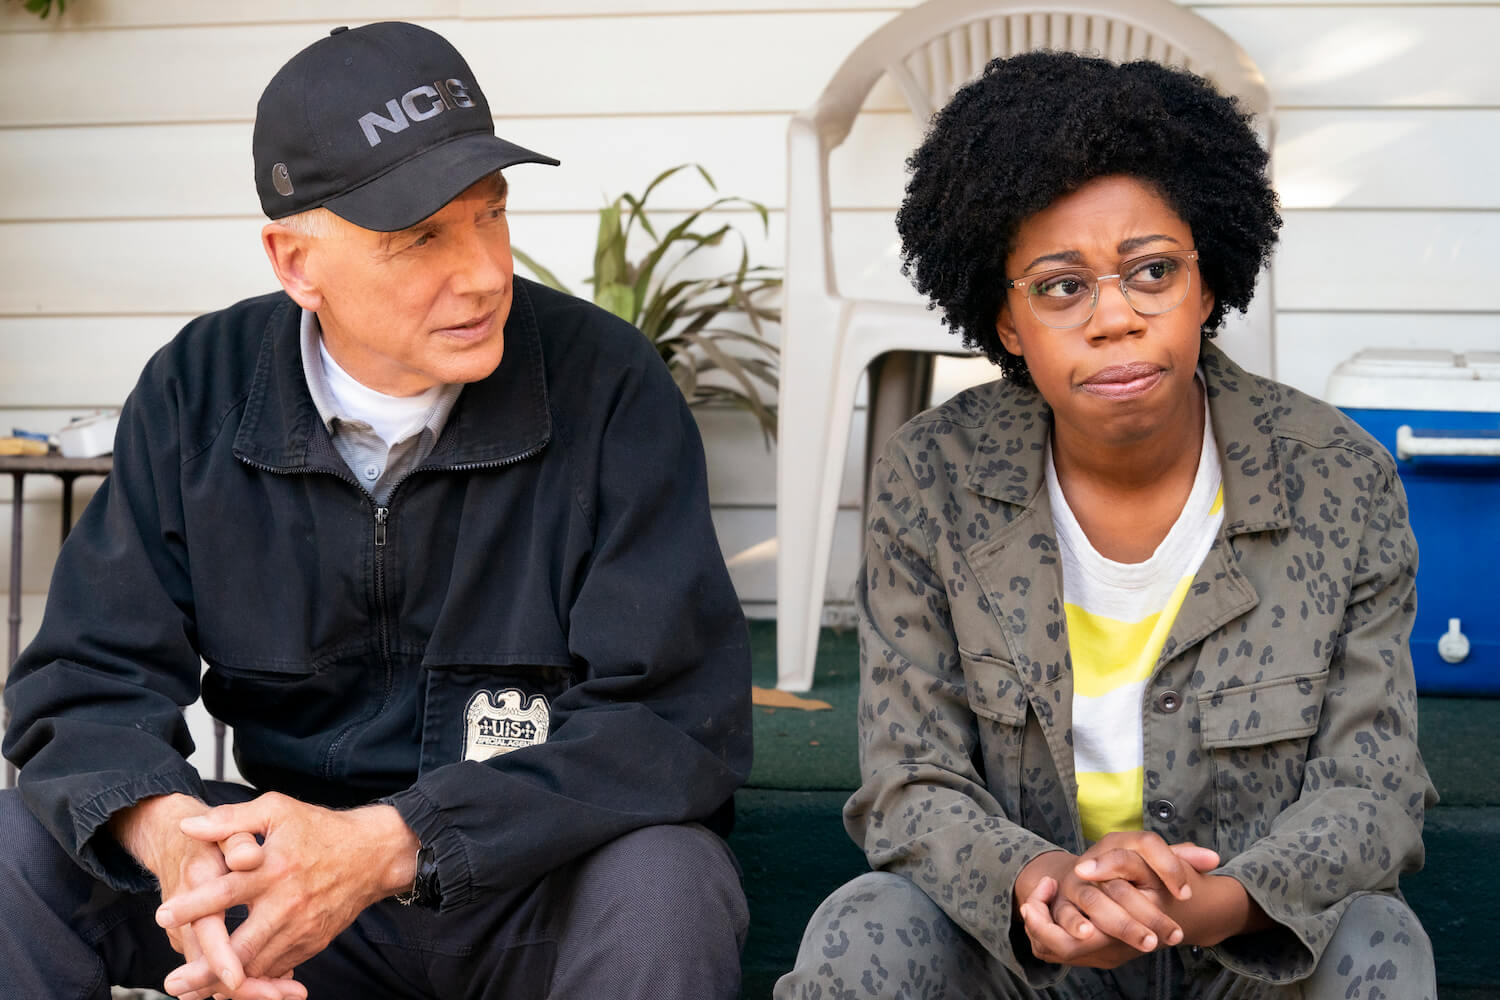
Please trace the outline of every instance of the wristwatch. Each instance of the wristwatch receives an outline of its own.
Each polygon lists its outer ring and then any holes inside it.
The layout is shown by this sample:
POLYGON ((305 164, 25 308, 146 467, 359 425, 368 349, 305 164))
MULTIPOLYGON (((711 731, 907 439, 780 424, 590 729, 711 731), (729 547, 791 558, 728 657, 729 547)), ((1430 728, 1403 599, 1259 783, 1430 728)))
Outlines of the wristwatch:
POLYGON ((435 910, 439 908, 441 897, 435 853, 431 846, 424 845, 419 848, 416 857, 416 874, 411 888, 395 896, 396 901, 404 905, 417 906, 435 910))

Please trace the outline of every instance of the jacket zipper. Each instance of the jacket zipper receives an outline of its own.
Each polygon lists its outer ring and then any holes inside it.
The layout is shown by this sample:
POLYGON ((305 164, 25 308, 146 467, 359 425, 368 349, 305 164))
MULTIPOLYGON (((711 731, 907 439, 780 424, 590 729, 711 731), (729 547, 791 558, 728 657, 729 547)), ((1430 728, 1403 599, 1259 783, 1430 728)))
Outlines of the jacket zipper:
MULTIPOLYGON (((392 661, 389 618, 386 608, 384 561, 391 502, 399 488, 415 473, 425 471, 470 471, 485 468, 501 468, 527 459, 539 453, 545 443, 500 460, 449 465, 422 465, 410 470, 392 486, 385 505, 374 505, 373 527, 373 569, 379 643, 385 683, 382 699, 371 719, 378 717, 389 704, 394 685, 394 665, 392 661)), ((333 778, 333 767, 339 750, 360 723, 356 722, 348 725, 333 739, 324 755, 323 773, 325 777, 333 778)), ((241 458, 247 465, 273 474, 290 475, 289 471, 276 469, 241 458)), ((363 492, 363 487, 351 477, 329 472, 337 478, 347 481, 363 492)), ((373 504, 374 500, 366 495, 367 500, 373 504)))

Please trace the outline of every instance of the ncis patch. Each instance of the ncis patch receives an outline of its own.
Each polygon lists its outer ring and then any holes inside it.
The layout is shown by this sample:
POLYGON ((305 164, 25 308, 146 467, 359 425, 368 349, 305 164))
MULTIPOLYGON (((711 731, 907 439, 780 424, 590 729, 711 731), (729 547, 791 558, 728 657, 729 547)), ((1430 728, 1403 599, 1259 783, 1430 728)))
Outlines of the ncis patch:
POLYGON ((527 701, 523 692, 512 687, 495 691, 478 691, 469 700, 464 717, 464 760, 481 761, 524 747, 544 743, 549 735, 550 713, 545 697, 536 694, 527 701))

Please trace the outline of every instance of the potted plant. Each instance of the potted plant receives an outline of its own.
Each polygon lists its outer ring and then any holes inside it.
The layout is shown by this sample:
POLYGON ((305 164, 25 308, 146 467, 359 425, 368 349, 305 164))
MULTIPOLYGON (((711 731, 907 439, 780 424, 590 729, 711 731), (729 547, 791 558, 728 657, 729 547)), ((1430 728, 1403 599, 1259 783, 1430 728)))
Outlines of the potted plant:
MULTIPOLYGON (((593 302, 636 326, 649 339, 668 366, 689 404, 725 403, 748 410, 756 417, 769 445, 776 432, 775 398, 779 349, 764 337, 763 323, 779 321, 780 311, 763 301, 780 286, 779 269, 751 265, 745 237, 727 223, 714 226, 704 217, 715 209, 735 205, 751 208, 767 227, 767 209, 757 202, 737 197, 717 197, 660 233, 647 213, 647 200, 661 183, 691 166, 714 193, 718 191, 712 177, 700 164, 683 164, 661 172, 639 196, 624 192, 601 208, 591 278, 593 302), (739 266, 710 276, 680 277, 696 254, 721 245, 732 236, 740 241, 739 266), (643 252, 636 260, 629 255, 632 233, 643 252), (730 316, 744 317, 740 327, 723 325, 730 316)), ((552 272, 516 247, 514 256, 541 281, 564 292, 572 293, 552 272)))

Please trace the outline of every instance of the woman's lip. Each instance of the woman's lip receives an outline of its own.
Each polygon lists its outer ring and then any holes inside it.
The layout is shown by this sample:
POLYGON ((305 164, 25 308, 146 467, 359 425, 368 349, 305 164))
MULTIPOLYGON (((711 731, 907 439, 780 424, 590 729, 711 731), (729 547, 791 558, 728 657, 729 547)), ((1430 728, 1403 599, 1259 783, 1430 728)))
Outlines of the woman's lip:
POLYGON ((1161 381, 1165 373, 1160 366, 1143 363, 1133 363, 1125 365, 1110 366, 1094 374, 1080 384, 1082 390, 1091 394, 1112 399, 1126 399, 1144 394, 1161 381))

